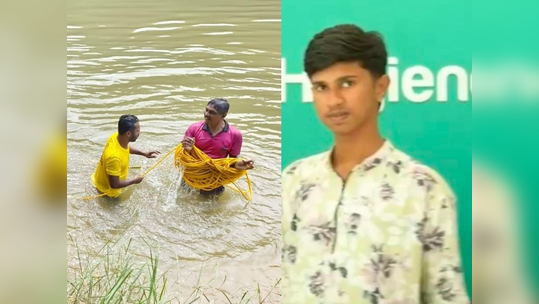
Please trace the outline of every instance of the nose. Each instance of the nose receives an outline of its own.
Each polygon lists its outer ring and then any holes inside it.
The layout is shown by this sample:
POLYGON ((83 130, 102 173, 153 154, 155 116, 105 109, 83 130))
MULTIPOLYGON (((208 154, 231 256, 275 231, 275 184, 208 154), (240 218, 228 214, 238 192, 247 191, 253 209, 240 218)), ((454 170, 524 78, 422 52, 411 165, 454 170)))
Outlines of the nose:
POLYGON ((344 97, 340 89, 336 88, 332 89, 331 90, 328 97, 328 104, 333 107, 337 107, 342 105, 346 102, 345 101, 344 97))

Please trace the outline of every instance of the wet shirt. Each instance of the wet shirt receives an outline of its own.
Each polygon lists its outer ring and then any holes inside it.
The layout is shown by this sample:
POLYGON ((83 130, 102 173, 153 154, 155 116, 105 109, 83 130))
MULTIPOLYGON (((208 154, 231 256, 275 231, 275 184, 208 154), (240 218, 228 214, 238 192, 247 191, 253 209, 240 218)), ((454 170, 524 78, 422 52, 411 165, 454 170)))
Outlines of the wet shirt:
POLYGON ((225 120, 225 127, 222 132, 214 136, 209 129, 208 125, 204 122, 199 122, 190 126, 186 132, 185 137, 195 138, 195 146, 213 159, 221 159, 229 157, 236 157, 240 155, 243 141, 241 132, 232 126, 230 126, 225 120))
POLYGON ((283 232, 282 237, 283 253, 283 303, 298 304, 307 303, 404 304, 459 304, 470 303, 464 286, 456 224, 455 197, 450 188, 438 174, 431 169, 419 164, 387 142, 380 150, 353 170, 345 183, 334 170, 331 163, 331 151, 295 162, 283 172, 283 232))
POLYGON ((102 155, 95 172, 92 176, 92 181, 95 186, 100 192, 105 194, 110 197, 117 197, 122 193, 123 189, 113 189, 110 184, 109 176, 116 176, 120 178, 120 180, 126 180, 128 176, 130 156, 130 151, 129 147, 126 149, 122 147, 118 141, 118 133, 114 133, 108 140, 105 147, 102 155))

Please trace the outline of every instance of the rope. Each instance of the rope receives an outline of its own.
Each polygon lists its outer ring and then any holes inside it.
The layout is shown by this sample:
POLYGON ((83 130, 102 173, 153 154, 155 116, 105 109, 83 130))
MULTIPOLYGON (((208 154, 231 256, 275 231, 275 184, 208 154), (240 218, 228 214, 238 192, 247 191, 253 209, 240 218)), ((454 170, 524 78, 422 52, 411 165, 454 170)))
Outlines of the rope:
POLYGON ((248 201, 252 201, 252 184, 247 171, 234 169, 234 164, 240 160, 236 158, 212 159, 194 145, 191 154, 184 150, 182 145, 179 145, 176 150, 175 157, 175 166, 178 168, 183 167, 183 177, 187 184, 193 188, 205 191, 211 191, 220 187, 225 186, 239 193, 248 201), (246 176, 248 187, 244 192, 235 182, 244 176, 246 176), (230 186, 231 183, 234 187, 230 186))
MULTIPOLYGON (((247 171, 237 170, 232 166, 239 160, 231 158, 213 160, 203 152, 194 146, 191 154, 187 153, 180 144, 166 154, 141 176, 145 177, 155 169, 167 158, 173 153, 175 153, 175 165, 178 169, 181 165, 183 168, 184 178, 188 185, 196 189, 207 191, 211 191, 220 187, 225 186, 239 193, 248 201, 252 201, 252 184, 247 171), (248 190, 243 191, 235 182, 245 175, 248 185, 248 190), (228 185, 233 184, 235 188, 228 185)), ((83 197, 79 199, 86 201, 106 196, 107 194, 103 193, 98 195, 83 197)))
MULTIPOLYGON (((155 164, 142 175, 142 177, 145 177, 158 166, 169 156, 177 149, 175 148, 174 148, 166 154, 155 164)), ((87 201, 98 198, 103 197, 108 195, 106 193, 102 193, 102 194, 92 196, 82 197, 81 199, 85 201, 87 201)))
POLYGON ((145 177, 158 166, 169 156, 176 150, 174 149, 165 154, 155 165, 154 165, 143 174, 142 177, 145 177))

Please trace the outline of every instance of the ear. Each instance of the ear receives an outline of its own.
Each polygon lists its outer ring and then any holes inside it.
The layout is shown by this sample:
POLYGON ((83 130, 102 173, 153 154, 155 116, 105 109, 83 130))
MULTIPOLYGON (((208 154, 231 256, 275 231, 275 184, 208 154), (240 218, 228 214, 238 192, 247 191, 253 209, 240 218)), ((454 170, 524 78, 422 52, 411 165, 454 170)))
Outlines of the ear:
POLYGON ((228 113, 224 113, 226 114, 223 114, 223 119, 225 119, 226 118, 228 113))
POLYGON ((383 75, 376 81, 375 86, 375 90, 376 98, 378 102, 382 102, 385 98, 389 88, 390 83, 391 83, 390 79, 388 75, 383 75))

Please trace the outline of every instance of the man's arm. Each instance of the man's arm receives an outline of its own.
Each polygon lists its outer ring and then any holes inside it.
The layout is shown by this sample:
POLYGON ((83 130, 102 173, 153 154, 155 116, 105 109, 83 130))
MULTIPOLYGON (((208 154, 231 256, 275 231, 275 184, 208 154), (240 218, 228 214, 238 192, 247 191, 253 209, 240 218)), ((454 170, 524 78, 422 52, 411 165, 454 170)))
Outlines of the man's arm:
POLYGON ((238 131, 233 135, 232 144, 229 154, 229 157, 234 158, 238 158, 241 153, 243 142, 243 138, 242 134, 238 131))
POLYGON ((181 142, 182 145, 185 151, 190 154, 192 153, 192 150, 195 145, 195 133, 193 127, 193 125, 191 125, 186 131, 183 139, 181 142))
MULTIPOLYGON (((229 157, 232 158, 238 158, 241 152, 242 147, 243 143, 243 137, 241 133, 237 132, 234 136, 231 149, 230 150, 229 157)), ((246 160, 239 160, 238 162, 234 163, 234 167, 238 170, 250 170, 254 169, 254 161, 249 159, 244 159, 246 160)))
POLYGON ((298 300, 296 303, 301 303, 305 301, 305 297, 309 295, 303 292, 305 291, 297 288, 297 280, 301 281, 302 275, 301 268, 298 264, 302 262, 297 259, 299 253, 301 249, 301 245, 297 230, 297 225, 299 220, 297 216, 296 192, 300 183, 300 178, 295 173, 299 165, 298 161, 285 169, 282 173, 282 190, 281 194, 282 202, 282 217, 281 221, 282 225, 281 241, 282 247, 282 289, 283 299, 287 299, 287 303, 293 303, 293 301, 298 300), (296 280, 296 284, 292 283, 296 280))
POLYGON ((246 171, 244 170, 250 170, 254 169, 254 161, 252 160, 246 159, 244 160, 240 160, 234 163, 233 165, 234 169, 246 171))
POLYGON ((130 154, 134 155, 138 155, 143 156, 147 158, 154 158, 158 155, 162 153, 161 152, 156 150, 145 152, 138 149, 134 147, 130 146, 130 154))
POLYGON ((140 176, 135 178, 126 180, 122 180, 117 176, 113 176, 109 175, 109 182, 111 186, 111 188, 115 189, 119 189, 124 188, 130 186, 134 184, 140 184, 143 180, 144 178, 140 176))
POLYGON ((139 177, 131 179, 126 180, 122 180, 118 177, 121 175, 122 162, 121 159, 116 157, 112 157, 105 160, 106 170, 107 175, 109 179, 109 183, 112 189, 119 189, 127 187, 134 184, 138 184, 143 181, 143 177, 139 177))
POLYGON ((195 145, 195 138, 187 137, 187 136, 181 141, 182 146, 186 152, 192 155, 192 150, 195 145))
POLYGON ((436 177, 436 183, 427 192, 427 208, 425 218, 420 226, 419 236, 422 243, 424 252, 423 256, 422 281, 421 291, 423 298, 422 304, 466 304, 470 303, 464 281, 459 244, 456 209, 456 199, 452 191, 441 177, 436 177))

